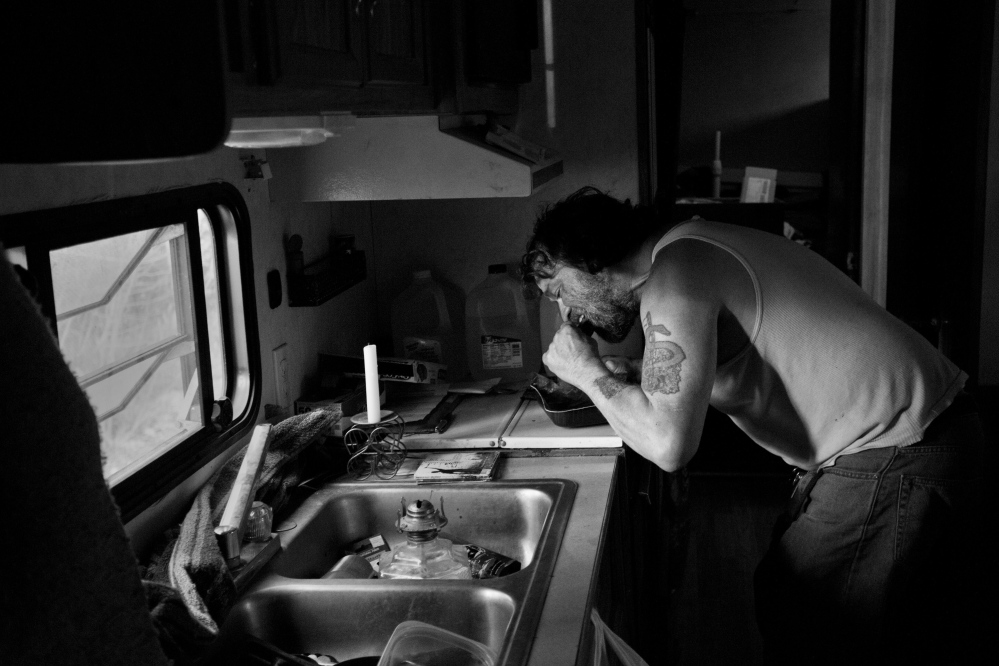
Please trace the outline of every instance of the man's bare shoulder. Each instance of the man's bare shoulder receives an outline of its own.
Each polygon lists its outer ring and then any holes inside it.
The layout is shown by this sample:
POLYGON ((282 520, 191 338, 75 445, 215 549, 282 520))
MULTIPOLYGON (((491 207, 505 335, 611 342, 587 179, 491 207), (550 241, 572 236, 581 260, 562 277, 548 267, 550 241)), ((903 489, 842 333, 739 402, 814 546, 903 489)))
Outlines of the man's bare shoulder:
POLYGON ((719 282, 724 276, 725 251, 711 243, 691 238, 682 238, 671 243, 659 250, 652 264, 647 285, 660 293, 692 294, 703 294, 716 293, 719 282))
POLYGON ((737 257, 724 248, 707 241, 690 238, 684 238, 673 242, 661 249, 655 258, 642 300, 643 304, 651 308, 655 302, 662 307, 669 307, 669 303, 700 301, 728 311, 748 327, 755 319, 757 307, 756 291, 750 273, 737 257))

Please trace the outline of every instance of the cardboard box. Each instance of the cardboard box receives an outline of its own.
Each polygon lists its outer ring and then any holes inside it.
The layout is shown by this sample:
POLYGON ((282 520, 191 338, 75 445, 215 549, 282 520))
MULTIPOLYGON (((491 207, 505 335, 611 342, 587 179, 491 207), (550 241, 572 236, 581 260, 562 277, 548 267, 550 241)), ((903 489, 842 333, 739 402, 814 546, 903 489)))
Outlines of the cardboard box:
POLYGON ((773 203, 775 198, 777 171, 773 169, 769 169, 753 167, 746 167, 740 199, 740 203, 773 203))
MULTIPOLYGON (((320 409, 332 409, 339 408, 341 412, 341 419, 329 427, 323 434, 327 436, 340 437, 352 426, 351 417, 366 410, 366 399, 365 388, 363 383, 348 390, 330 397, 312 396, 303 396, 295 401, 295 414, 301 414, 320 409)), ((380 384, 380 392, 379 399, 381 405, 385 403, 386 393, 384 384, 380 384)))
MULTIPOLYGON (((446 365, 427 361, 390 357, 378 357, 379 379, 386 381, 435 384, 447 381, 446 365)), ((349 377, 364 377, 364 360, 360 357, 341 356, 326 354, 320 354, 320 369, 325 375, 327 372, 340 373, 349 377)))

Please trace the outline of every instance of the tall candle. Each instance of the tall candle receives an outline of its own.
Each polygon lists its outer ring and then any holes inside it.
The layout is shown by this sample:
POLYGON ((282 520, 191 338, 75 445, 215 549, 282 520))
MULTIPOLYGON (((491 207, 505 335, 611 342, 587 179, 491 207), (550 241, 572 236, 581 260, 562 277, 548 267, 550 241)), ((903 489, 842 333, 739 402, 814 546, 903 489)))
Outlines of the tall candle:
POLYGON ((721 140, 721 132, 716 130, 715 137, 715 158, 712 163, 712 172, 713 176, 712 185, 712 197, 716 199, 720 198, 721 189, 722 163, 720 158, 721 140))
POLYGON ((376 423, 380 422, 380 406, 378 382, 377 353, 376 345, 371 344, 365 346, 363 351, 364 361, 367 413, 368 423, 376 423))

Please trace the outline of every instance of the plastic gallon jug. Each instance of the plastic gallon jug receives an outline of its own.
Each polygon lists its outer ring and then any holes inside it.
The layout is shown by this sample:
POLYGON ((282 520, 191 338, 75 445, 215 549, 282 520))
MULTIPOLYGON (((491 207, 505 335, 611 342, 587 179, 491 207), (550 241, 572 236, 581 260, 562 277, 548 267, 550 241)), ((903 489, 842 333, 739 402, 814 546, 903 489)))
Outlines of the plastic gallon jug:
POLYGON ((542 354, 540 340, 538 302, 525 300, 520 282, 507 273, 505 264, 490 265, 488 277, 471 290, 466 301, 466 347, 470 372, 473 378, 478 380, 499 377, 504 383, 530 379, 540 368, 542 354))
POLYGON ((463 374, 464 359, 451 319, 443 287, 433 280, 429 269, 413 272, 413 282, 391 302, 391 321, 395 356, 439 363, 448 365, 448 378, 457 379, 463 374))

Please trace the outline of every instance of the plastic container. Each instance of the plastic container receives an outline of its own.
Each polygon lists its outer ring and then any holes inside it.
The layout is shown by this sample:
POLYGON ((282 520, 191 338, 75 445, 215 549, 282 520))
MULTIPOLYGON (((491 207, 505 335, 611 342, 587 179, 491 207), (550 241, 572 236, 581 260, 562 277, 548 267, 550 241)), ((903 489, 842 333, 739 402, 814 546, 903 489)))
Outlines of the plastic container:
POLYGON ((538 302, 525 299, 520 283, 507 272, 505 264, 490 265, 488 277, 470 290, 466 302, 466 344, 470 373, 474 379, 481 380, 498 377, 504 382, 516 382, 530 379, 540 369, 542 355, 539 331, 538 302))
POLYGON ((368 560, 361 556, 356 554, 348 554, 342 558, 326 573, 320 578, 325 579, 365 579, 377 577, 377 573, 372 565, 368 560))
POLYGON ((466 666, 494 666, 496 659, 494 651, 484 644, 436 626, 417 621, 404 621, 398 625, 392 634, 378 662, 378 666, 409 666, 413 664, 424 664, 466 666))
POLYGON ((414 271, 412 283, 391 302, 391 322, 395 355, 399 357, 445 364, 448 368, 448 378, 459 379, 464 373, 464 354, 460 344, 460 337, 455 330, 453 318, 450 313, 444 288, 434 280, 429 270, 414 271))

